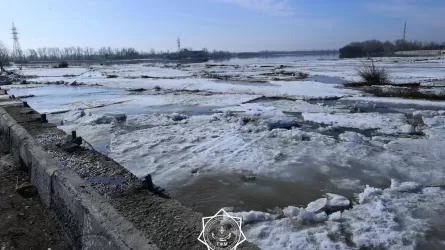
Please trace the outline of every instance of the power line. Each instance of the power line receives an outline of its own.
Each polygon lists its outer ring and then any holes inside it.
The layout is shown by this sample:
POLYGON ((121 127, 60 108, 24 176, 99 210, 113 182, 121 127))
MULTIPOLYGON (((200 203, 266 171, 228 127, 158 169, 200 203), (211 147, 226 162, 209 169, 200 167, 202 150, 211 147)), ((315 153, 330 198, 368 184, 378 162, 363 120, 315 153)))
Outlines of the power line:
POLYGON ((12 57, 14 61, 20 61, 23 59, 23 55, 19 41, 18 34, 20 33, 18 33, 14 23, 12 23, 11 34, 12 34, 13 44, 13 50, 12 57))
POLYGON ((406 21, 404 25, 403 38, 404 43, 405 42, 406 36, 406 28, 407 24, 406 21))
POLYGON ((178 35, 177 41, 178 53, 180 50, 180 39, 178 35))

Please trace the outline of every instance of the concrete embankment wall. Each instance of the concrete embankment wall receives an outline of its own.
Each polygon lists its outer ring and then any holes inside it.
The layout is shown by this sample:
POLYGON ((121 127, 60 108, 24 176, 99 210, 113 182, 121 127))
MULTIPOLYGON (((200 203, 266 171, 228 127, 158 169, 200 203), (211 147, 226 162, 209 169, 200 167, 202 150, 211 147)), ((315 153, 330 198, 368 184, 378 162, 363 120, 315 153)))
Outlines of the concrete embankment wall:
POLYGON ((27 167, 30 173, 31 181, 37 188, 41 199, 45 206, 53 211, 65 229, 68 236, 76 249, 159 249, 128 221, 118 213, 114 207, 92 188, 90 184, 69 168, 60 168, 57 162, 41 148, 27 130, 6 111, 4 107, 22 107, 23 115, 32 113, 36 123, 42 123, 39 119, 40 115, 25 107, 20 100, 4 98, 4 90, 0 91, 0 112, 0 133, 8 140, 10 148, 14 155, 21 164, 27 167))

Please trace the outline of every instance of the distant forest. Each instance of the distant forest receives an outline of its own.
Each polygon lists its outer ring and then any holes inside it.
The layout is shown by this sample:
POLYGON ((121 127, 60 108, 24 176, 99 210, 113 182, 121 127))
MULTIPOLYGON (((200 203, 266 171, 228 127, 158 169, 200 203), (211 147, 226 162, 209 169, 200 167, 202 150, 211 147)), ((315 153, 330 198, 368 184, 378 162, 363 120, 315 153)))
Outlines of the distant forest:
POLYGON ((362 42, 353 42, 345 46, 339 50, 340 54, 340 58, 354 58, 370 56, 391 56, 394 52, 399 51, 427 50, 438 50, 445 49, 445 42, 441 43, 431 42, 410 41, 398 40, 394 41, 396 42, 386 41, 384 42, 376 40, 370 40, 362 42))
MULTIPOLYGON (((51 47, 45 47, 34 49, 29 49, 24 52, 20 61, 69 61, 92 60, 121 60, 144 59, 167 59, 179 54, 178 52, 172 52, 156 51, 152 48, 149 52, 139 51, 133 48, 118 48, 104 47, 97 49, 86 47, 84 48, 76 46, 63 48, 51 47)), ((226 51, 217 51, 219 50, 209 51, 206 49, 201 49, 199 55, 201 56, 216 60, 221 60, 233 58, 265 57, 269 57, 291 55, 323 55, 338 54, 338 50, 325 50, 303 51, 271 51, 249 52, 234 53, 226 51)), ((180 54, 188 54, 183 52, 189 52, 194 51, 190 48, 182 48, 180 54)))

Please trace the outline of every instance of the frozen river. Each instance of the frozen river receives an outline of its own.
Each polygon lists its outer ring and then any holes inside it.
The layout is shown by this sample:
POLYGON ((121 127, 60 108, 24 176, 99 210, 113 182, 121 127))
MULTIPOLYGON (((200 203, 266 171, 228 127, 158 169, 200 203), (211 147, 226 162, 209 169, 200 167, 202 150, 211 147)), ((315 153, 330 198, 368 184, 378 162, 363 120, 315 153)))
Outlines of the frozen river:
MULTIPOLYGON (((445 102, 391 98, 379 98, 354 90, 343 88, 340 84, 358 79, 355 70, 362 62, 358 60, 341 60, 330 58, 309 58, 285 57, 269 59, 238 59, 226 62, 183 65, 146 64, 76 67, 65 69, 41 68, 23 68, 23 74, 33 76, 26 85, 9 85, 10 92, 17 96, 34 95, 24 99, 36 110, 50 114, 49 119, 67 132, 74 130, 98 150, 116 160, 139 177, 151 173, 155 183, 166 187, 172 196, 196 210, 210 216, 224 206, 242 216, 249 223, 245 228, 247 239, 265 249, 354 249, 367 246, 394 249, 445 249, 444 235, 440 229, 445 227, 444 211, 445 191, 438 186, 445 184, 445 102), (309 203, 323 197, 327 193, 339 194, 354 201, 354 207, 341 215, 317 213, 309 203), (58 80, 68 84, 55 85, 58 80), (309 74, 303 80, 300 73, 309 74)), ((445 58, 379 58, 376 63, 387 68, 396 83, 420 82, 424 86, 435 85, 440 91, 445 78, 445 58)))

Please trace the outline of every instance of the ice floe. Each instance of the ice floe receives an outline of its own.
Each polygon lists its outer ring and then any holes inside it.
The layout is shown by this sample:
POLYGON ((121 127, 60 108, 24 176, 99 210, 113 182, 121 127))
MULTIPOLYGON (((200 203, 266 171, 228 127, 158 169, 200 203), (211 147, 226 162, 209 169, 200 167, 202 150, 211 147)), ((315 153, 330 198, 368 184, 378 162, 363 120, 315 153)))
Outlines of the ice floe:
MULTIPOLYGON (((326 198, 315 201, 308 205, 311 210, 290 206, 283 209, 284 218, 279 217, 271 220, 258 220, 243 227, 247 239, 263 249, 345 249, 375 248, 382 247, 386 249, 415 249, 418 244, 423 241, 432 223, 440 213, 441 206, 445 205, 445 190, 438 188, 422 187, 415 183, 399 183, 394 180, 391 187, 386 189, 375 188, 367 186, 359 195, 358 202, 351 209, 333 213, 328 216, 324 213, 316 213, 312 212, 327 202, 326 198)), ((330 194, 332 203, 346 205, 349 201, 343 197, 330 194)), ((440 244, 436 238, 434 243, 429 244, 440 244)))

